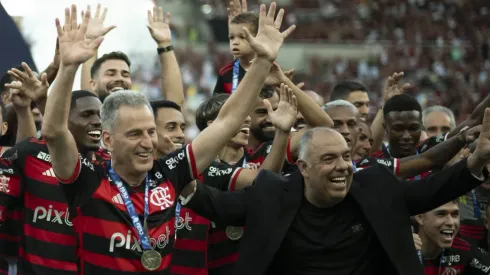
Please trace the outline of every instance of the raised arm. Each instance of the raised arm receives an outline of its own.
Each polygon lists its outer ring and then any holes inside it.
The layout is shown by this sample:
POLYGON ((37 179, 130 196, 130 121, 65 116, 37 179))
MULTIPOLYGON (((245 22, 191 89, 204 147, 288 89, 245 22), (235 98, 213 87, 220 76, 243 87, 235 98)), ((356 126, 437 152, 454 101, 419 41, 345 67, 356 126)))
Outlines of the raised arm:
POLYGON ((158 45, 159 58, 161 69, 161 90, 163 97, 167 100, 173 101, 183 108, 185 98, 184 95, 182 79, 180 70, 171 41, 172 34, 169 26, 171 14, 166 12, 165 17, 161 7, 157 8, 153 7, 153 14, 148 10, 148 28, 152 37, 158 45))
MULTIPOLYGON (((94 17, 90 19, 85 36, 87 39, 91 40, 96 39, 101 36, 105 36, 109 32, 117 26, 111 25, 113 26, 104 27, 104 23, 107 13, 108 9, 105 7, 101 14, 101 5, 98 3, 95 13, 94 17)), ((91 91, 91 87, 90 83, 91 79, 91 69, 97 58, 97 51, 95 51, 94 55, 89 59, 83 63, 81 73, 81 89, 84 90, 91 91)), ((84 17, 84 13, 82 10, 82 17, 84 17)))
POLYGON ((485 181, 485 178, 482 174, 482 170, 488 176, 485 166, 490 160, 490 108, 485 109, 485 116, 483 121, 482 128, 474 153, 467 158, 454 165, 421 180, 402 183, 401 187, 411 216, 429 211, 447 202, 465 194, 485 181))
POLYGON ((293 31, 294 26, 281 33, 279 29, 281 25, 284 13, 284 10, 280 10, 274 21, 276 4, 272 3, 266 16, 266 6, 261 4, 260 11, 258 33, 255 39, 246 28, 243 28, 244 35, 251 47, 256 52, 256 57, 243 79, 238 86, 236 90, 225 103, 215 121, 195 138, 192 143, 192 147, 196 162, 196 167, 199 174, 209 166, 223 146, 239 131, 242 124, 251 111, 257 98, 272 64, 275 60, 277 56, 284 39, 293 31))
MULTIPOLYGON (((47 76, 47 80, 50 84, 54 82, 56 76, 60 65, 59 49, 59 45, 58 38, 56 42, 55 54, 53 60, 48 66, 39 76, 41 76, 44 72, 47 76)), ((43 109, 44 111, 44 107, 43 105, 43 109)), ((45 100, 44 103, 45 105, 45 100)))
POLYGON ((439 144, 420 154, 400 159, 399 164, 398 171, 396 171, 396 175, 403 178, 407 178, 412 177, 433 169, 442 167, 458 153, 465 145, 474 141, 477 134, 481 130, 481 126, 477 126, 467 131, 466 136, 462 133, 459 135, 451 138, 439 144))
POLYGON ((46 109, 42 127, 42 133, 46 140, 51 157, 52 166, 55 173, 60 179, 66 179, 68 183, 71 177, 74 173, 79 157, 77 147, 74 139, 68 128, 68 119, 70 104, 71 93, 77 69, 84 62, 94 55, 96 50, 102 41, 104 37, 99 37, 93 40, 86 40, 85 35, 90 19, 90 8, 85 12, 82 24, 78 27, 77 20, 77 9, 75 5, 72 5, 71 9, 65 8, 65 25, 61 27, 59 19, 56 19, 56 24, 58 35, 61 62, 56 81, 53 86, 51 93, 47 100, 46 109))

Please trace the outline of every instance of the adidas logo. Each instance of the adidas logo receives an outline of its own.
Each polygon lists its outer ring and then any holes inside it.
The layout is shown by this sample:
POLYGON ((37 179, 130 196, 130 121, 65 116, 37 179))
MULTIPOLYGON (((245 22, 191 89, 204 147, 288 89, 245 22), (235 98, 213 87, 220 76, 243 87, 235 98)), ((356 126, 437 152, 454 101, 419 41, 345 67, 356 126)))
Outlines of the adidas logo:
POLYGON ((124 203, 120 194, 118 194, 112 198, 112 201, 118 204, 124 204, 124 203))
POLYGON ((56 177, 54 172, 53 168, 51 168, 47 170, 42 173, 42 175, 50 177, 56 177))

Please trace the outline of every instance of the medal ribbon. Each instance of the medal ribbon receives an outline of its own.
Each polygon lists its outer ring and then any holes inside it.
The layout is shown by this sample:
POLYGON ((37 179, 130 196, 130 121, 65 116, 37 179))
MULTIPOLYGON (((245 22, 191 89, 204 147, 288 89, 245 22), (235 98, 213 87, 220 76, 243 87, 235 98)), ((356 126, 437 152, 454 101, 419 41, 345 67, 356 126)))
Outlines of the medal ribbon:
POLYGON ((441 270, 444 265, 445 264, 443 260, 445 252, 445 249, 442 249, 440 260, 439 268, 438 273, 438 275, 440 275, 441 271, 441 270))
MULTIPOLYGON (((134 206, 131 200, 128 192, 119 176, 115 173, 110 162, 108 173, 110 177, 115 184, 117 188, 118 188, 132 222, 135 229, 141 242, 142 250, 151 250, 150 242, 149 241, 149 237, 146 233, 137 214, 134 206)), ((149 214, 149 205, 148 198, 149 188, 148 173, 145 179, 145 187, 144 210, 144 218, 145 224, 147 218, 149 214)))
POLYGON ((481 212, 479 207, 478 202, 475 191, 474 189, 470 192, 473 203, 474 211, 474 215, 477 219, 481 217, 481 212))
POLYGON ((232 89, 231 93, 233 93, 236 89, 238 85, 239 79, 239 68, 240 64, 239 63, 239 59, 237 59, 234 61, 233 70, 232 85, 232 89))
MULTIPOLYGON (((177 237, 178 223, 179 223, 180 215, 181 206, 180 202, 177 202, 175 212, 175 233, 174 238, 176 241, 177 237)), ((197 185, 197 182, 196 183, 197 185)))

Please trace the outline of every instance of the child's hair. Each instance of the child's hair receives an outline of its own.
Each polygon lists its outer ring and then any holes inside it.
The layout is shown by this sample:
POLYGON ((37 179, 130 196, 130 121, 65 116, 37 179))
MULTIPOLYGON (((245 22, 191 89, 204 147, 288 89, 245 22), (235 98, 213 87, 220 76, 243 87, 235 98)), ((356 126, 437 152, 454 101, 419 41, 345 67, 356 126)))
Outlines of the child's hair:
POLYGON ((253 12, 244 12, 246 13, 241 13, 236 16, 232 19, 230 23, 233 24, 245 24, 249 25, 248 27, 251 34, 255 36, 257 34, 258 28, 259 16, 257 13, 253 12))

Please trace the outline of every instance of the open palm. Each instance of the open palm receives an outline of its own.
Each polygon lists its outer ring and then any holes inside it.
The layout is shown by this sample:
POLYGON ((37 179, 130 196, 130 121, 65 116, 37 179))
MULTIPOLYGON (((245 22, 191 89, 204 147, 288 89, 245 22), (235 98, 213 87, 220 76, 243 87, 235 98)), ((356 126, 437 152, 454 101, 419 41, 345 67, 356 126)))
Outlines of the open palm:
POLYGON ((71 10, 67 8, 65 10, 65 23, 62 29, 59 19, 56 19, 56 24, 58 35, 61 64, 65 66, 77 66, 83 63, 92 57, 103 39, 103 35, 91 40, 86 40, 85 36, 90 19, 90 6, 87 10, 84 15, 82 24, 78 28, 77 19, 77 9, 75 5, 72 5, 71 10))
POLYGON ((481 132, 478 139, 476 148, 473 154, 477 157, 477 159, 483 160, 488 163, 490 160, 490 108, 486 108, 485 111, 481 129, 481 132))
POLYGON ((280 101, 278 107, 275 111, 272 110, 272 106, 268 100, 264 100, 271 122, 276 128, 285 132, 289 132, 294 124, 295 123, 298 110, 296 97, 294 96, 292 91, 287 85, 281 84, 280 88, 280 101))
POLYGON ((37 76, 24 61, 21 66, 24 68, 24 72, 14 68, 8 71, 8 74, 16 79, 19 85, 7 84, 6 87, 13 89, 17 89, 21 90, 24 95, 28 97, 33 101, 38 101, 39 99, 47 97, 47 94, 49 86, 46 73, 43 73, 39 80, 37 76))
POLYGON ((264 58, 272 62, 276 60, 281 46, 285 38, 290 35, 295 28, 294 24, 285 31, 281 33, 280 30, 284 14, 284 10, 282 8, 277 15, 276 19, 274 20, 276 8, 276 4, 274 1, 270 6, 268 13, 266 14, 266 6, 262 4, 260 7, 259 22, 257 37, 252 36, 247 28, 244 27, 245 37, 258 57, 264 58))
MULTIPOLYGON (((111 25, 113 26, 104 27, 104 23, 107 13, 107 8, 104 8, 104 9, 101 14, 101 5, 99 4, 98 3, 94 17, 90 19, 85 36, 88 39, 92 40, 97 38, 101 36, 105 36, 108 32, 115 28, 117 26, 111 25)), ((82 18, 85 17, 85 13, 82 10, 82 18)))
POLYGON ((164 19, 163 9, 160 6, 159 8, 153 7, 153 14, 148 10, 148 28, 153 39, 161 46, 166 46, 170 45, 171 41, 171 37, 170 22, 171 14, 167 12, 164 19))

